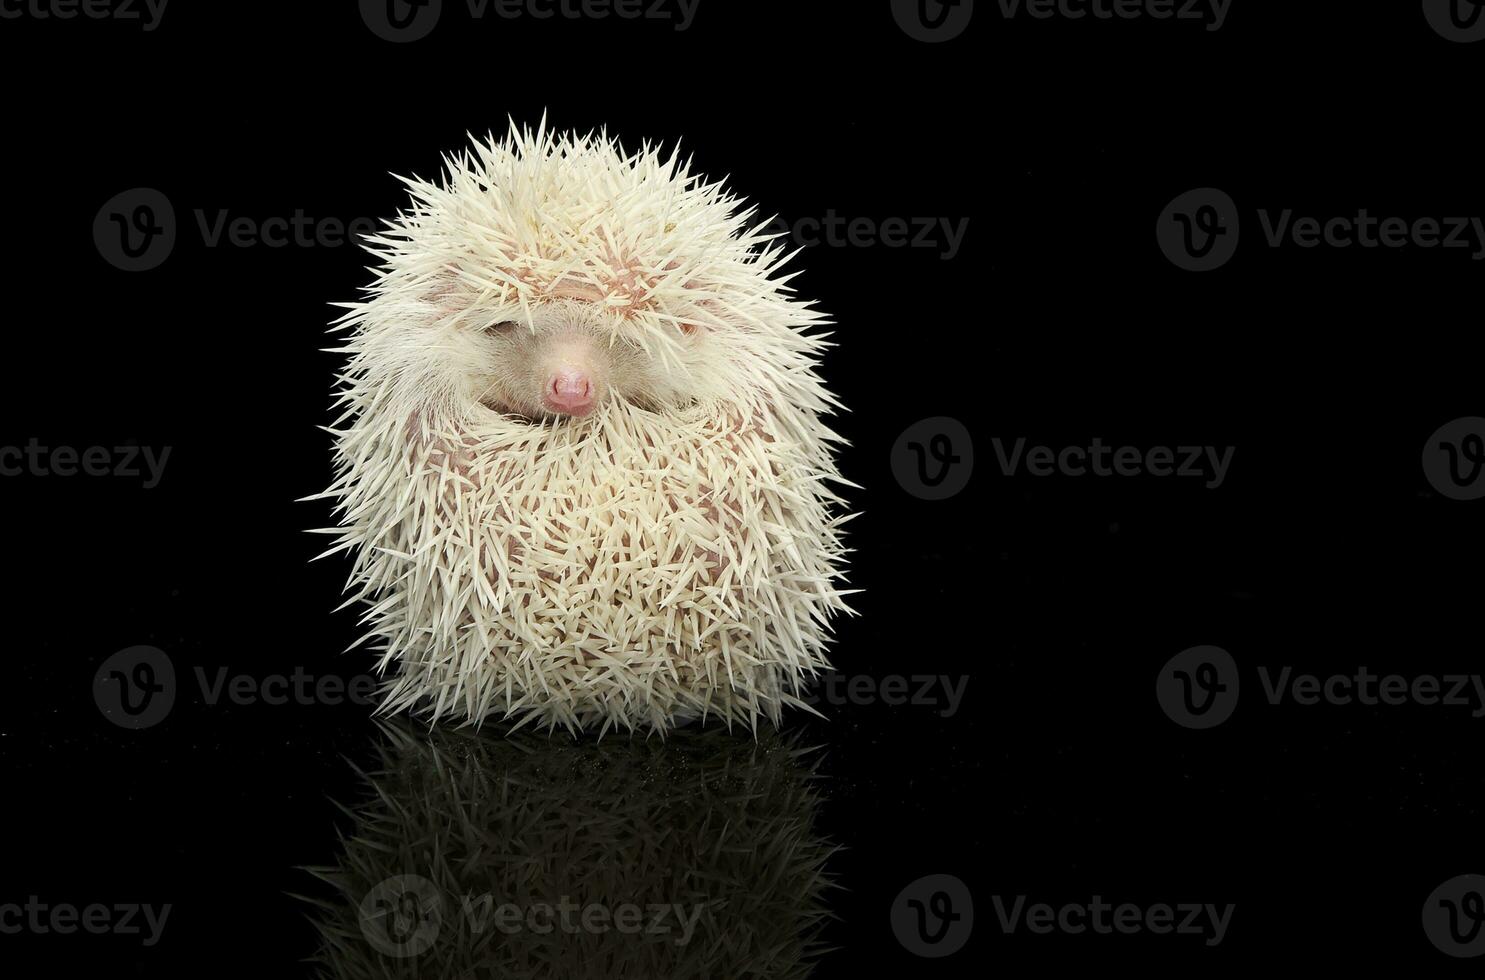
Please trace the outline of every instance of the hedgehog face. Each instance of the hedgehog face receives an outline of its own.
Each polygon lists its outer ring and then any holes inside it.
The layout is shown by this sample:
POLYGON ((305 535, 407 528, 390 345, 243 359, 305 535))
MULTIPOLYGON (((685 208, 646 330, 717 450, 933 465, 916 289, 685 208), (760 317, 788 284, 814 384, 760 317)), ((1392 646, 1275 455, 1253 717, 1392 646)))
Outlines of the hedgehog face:
POLYGON ((661 350, 634 331, 620 318, 604 312, 589 302, 565 300, 539 305, 529 313, 494 311, 485 316, 465 317, 473 354, 469 361, 469 385, 482 405, 501 414, 537 420, 586 417, 613 399, 656 412, 678 409, 694 401, 700 393, 688 364, 699 354, 697 330, 684 330, 661 350))
POLYGON ((339 325, 355 330, 348 344, 347 405, 401 427, 413 416, 447 433, 520 423, 592 417, 594 431, 633 412, 609 412, 608 405, 661 415, 712 409, 736 418, 763 412, 798 438, 817 439, 818 415, 835 404, 814 370, 826 336, 809 332, 826 319, 792 297, 786 276, 776 276, 788 249, 723 187, 693 174, 675 151, 665 157, 653 146, 632 154, 606 136, 562 137, 514 130, 503 143, 490 139, 448 159, 442 182, 406 179, 414 202, 368 244, 381 261, 365 302, 350 304, 339 325))

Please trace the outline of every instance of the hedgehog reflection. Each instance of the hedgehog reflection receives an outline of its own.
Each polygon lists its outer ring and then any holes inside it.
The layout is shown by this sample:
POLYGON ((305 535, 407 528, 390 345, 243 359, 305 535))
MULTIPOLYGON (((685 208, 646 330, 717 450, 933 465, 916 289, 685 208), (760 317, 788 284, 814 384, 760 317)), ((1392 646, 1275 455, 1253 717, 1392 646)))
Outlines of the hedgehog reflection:
POLYGON ((390 724, 364 801, 351 808, 352 831, 342 836, 338 867, 309 869, 335 889, 332 898, 316 900, 320 977, 494 977, 555 978, 808 977, 821 951, 830 846, 814 829, 820 794, 814 784, 815 751, 774 733, 744 743, 719 732, 678 732, 667 740, 553 744, 541 738, 419 730, 390 724))

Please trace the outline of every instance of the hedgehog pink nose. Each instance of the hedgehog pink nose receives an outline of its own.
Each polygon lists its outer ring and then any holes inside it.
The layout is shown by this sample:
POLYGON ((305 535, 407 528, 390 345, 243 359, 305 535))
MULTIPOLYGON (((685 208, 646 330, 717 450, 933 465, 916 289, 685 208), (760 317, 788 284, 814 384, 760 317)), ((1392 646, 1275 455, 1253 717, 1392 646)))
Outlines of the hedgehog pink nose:
POLYGON ((578 371, 567 368, 562 368, 555 372, 547 388, 545 400, 549 409, 556 412, 579 416, 588 414, 594 405, 593 386, 586 375, 578 371))

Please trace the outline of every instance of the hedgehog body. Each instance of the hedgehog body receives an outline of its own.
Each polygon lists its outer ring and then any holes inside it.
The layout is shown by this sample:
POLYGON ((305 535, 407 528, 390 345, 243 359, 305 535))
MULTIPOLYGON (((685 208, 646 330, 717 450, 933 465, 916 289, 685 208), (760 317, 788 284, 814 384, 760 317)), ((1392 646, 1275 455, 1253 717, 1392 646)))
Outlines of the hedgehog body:
POLYGON ((842 610, 843 508, 833 450, 840 441, 821 419, 838 405, 816 372, 825 320, 793 295, 778 270, 788 256, 731 194, 652 146, 629 154, 607 135, 562 136, 513 128, 504 139, 482 141, 447 162, 443 181, 407 180, 413 203, 374 239, 375 281, 336 326, 348 332, 335 427, 336 550, 352 552, 351 603, 366 602, 367 641, 380 651, 387 707, 476 722, 493 714, 553 728, 667 728, 679 719, 710 716, 751 726, 799 702, 808 681, 824 667, 830 620, 842 610))

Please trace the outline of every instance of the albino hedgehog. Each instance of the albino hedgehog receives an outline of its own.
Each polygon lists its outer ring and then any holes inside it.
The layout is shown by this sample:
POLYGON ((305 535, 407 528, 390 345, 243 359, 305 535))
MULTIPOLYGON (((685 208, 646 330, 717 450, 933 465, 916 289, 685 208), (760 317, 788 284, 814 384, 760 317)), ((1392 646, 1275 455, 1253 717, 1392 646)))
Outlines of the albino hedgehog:
POLYGON ((840 406, 816 373, 825 320, 774 275, 788 257, 732 194, 650 145, 631 155, 605 134, 578 137, 512 126, 504 141, 486 140, 445 161, 443 183, 407 180, 413 203, 369 243, 379 262, 365 302, 348 304, 335 329, 350 330, 334 428, 337 479, 323 496, 335 499, 337 550, 355 553, 347 606, 361 599, 386 680, 384 708, 477 722, 494 715, 551 727, 655 727, 712 715, 754 727, 760 714, 774 722, 824 667, 830 617, 842 610, 843 514, 833 449, 841 441, 820 418, 840 406))

